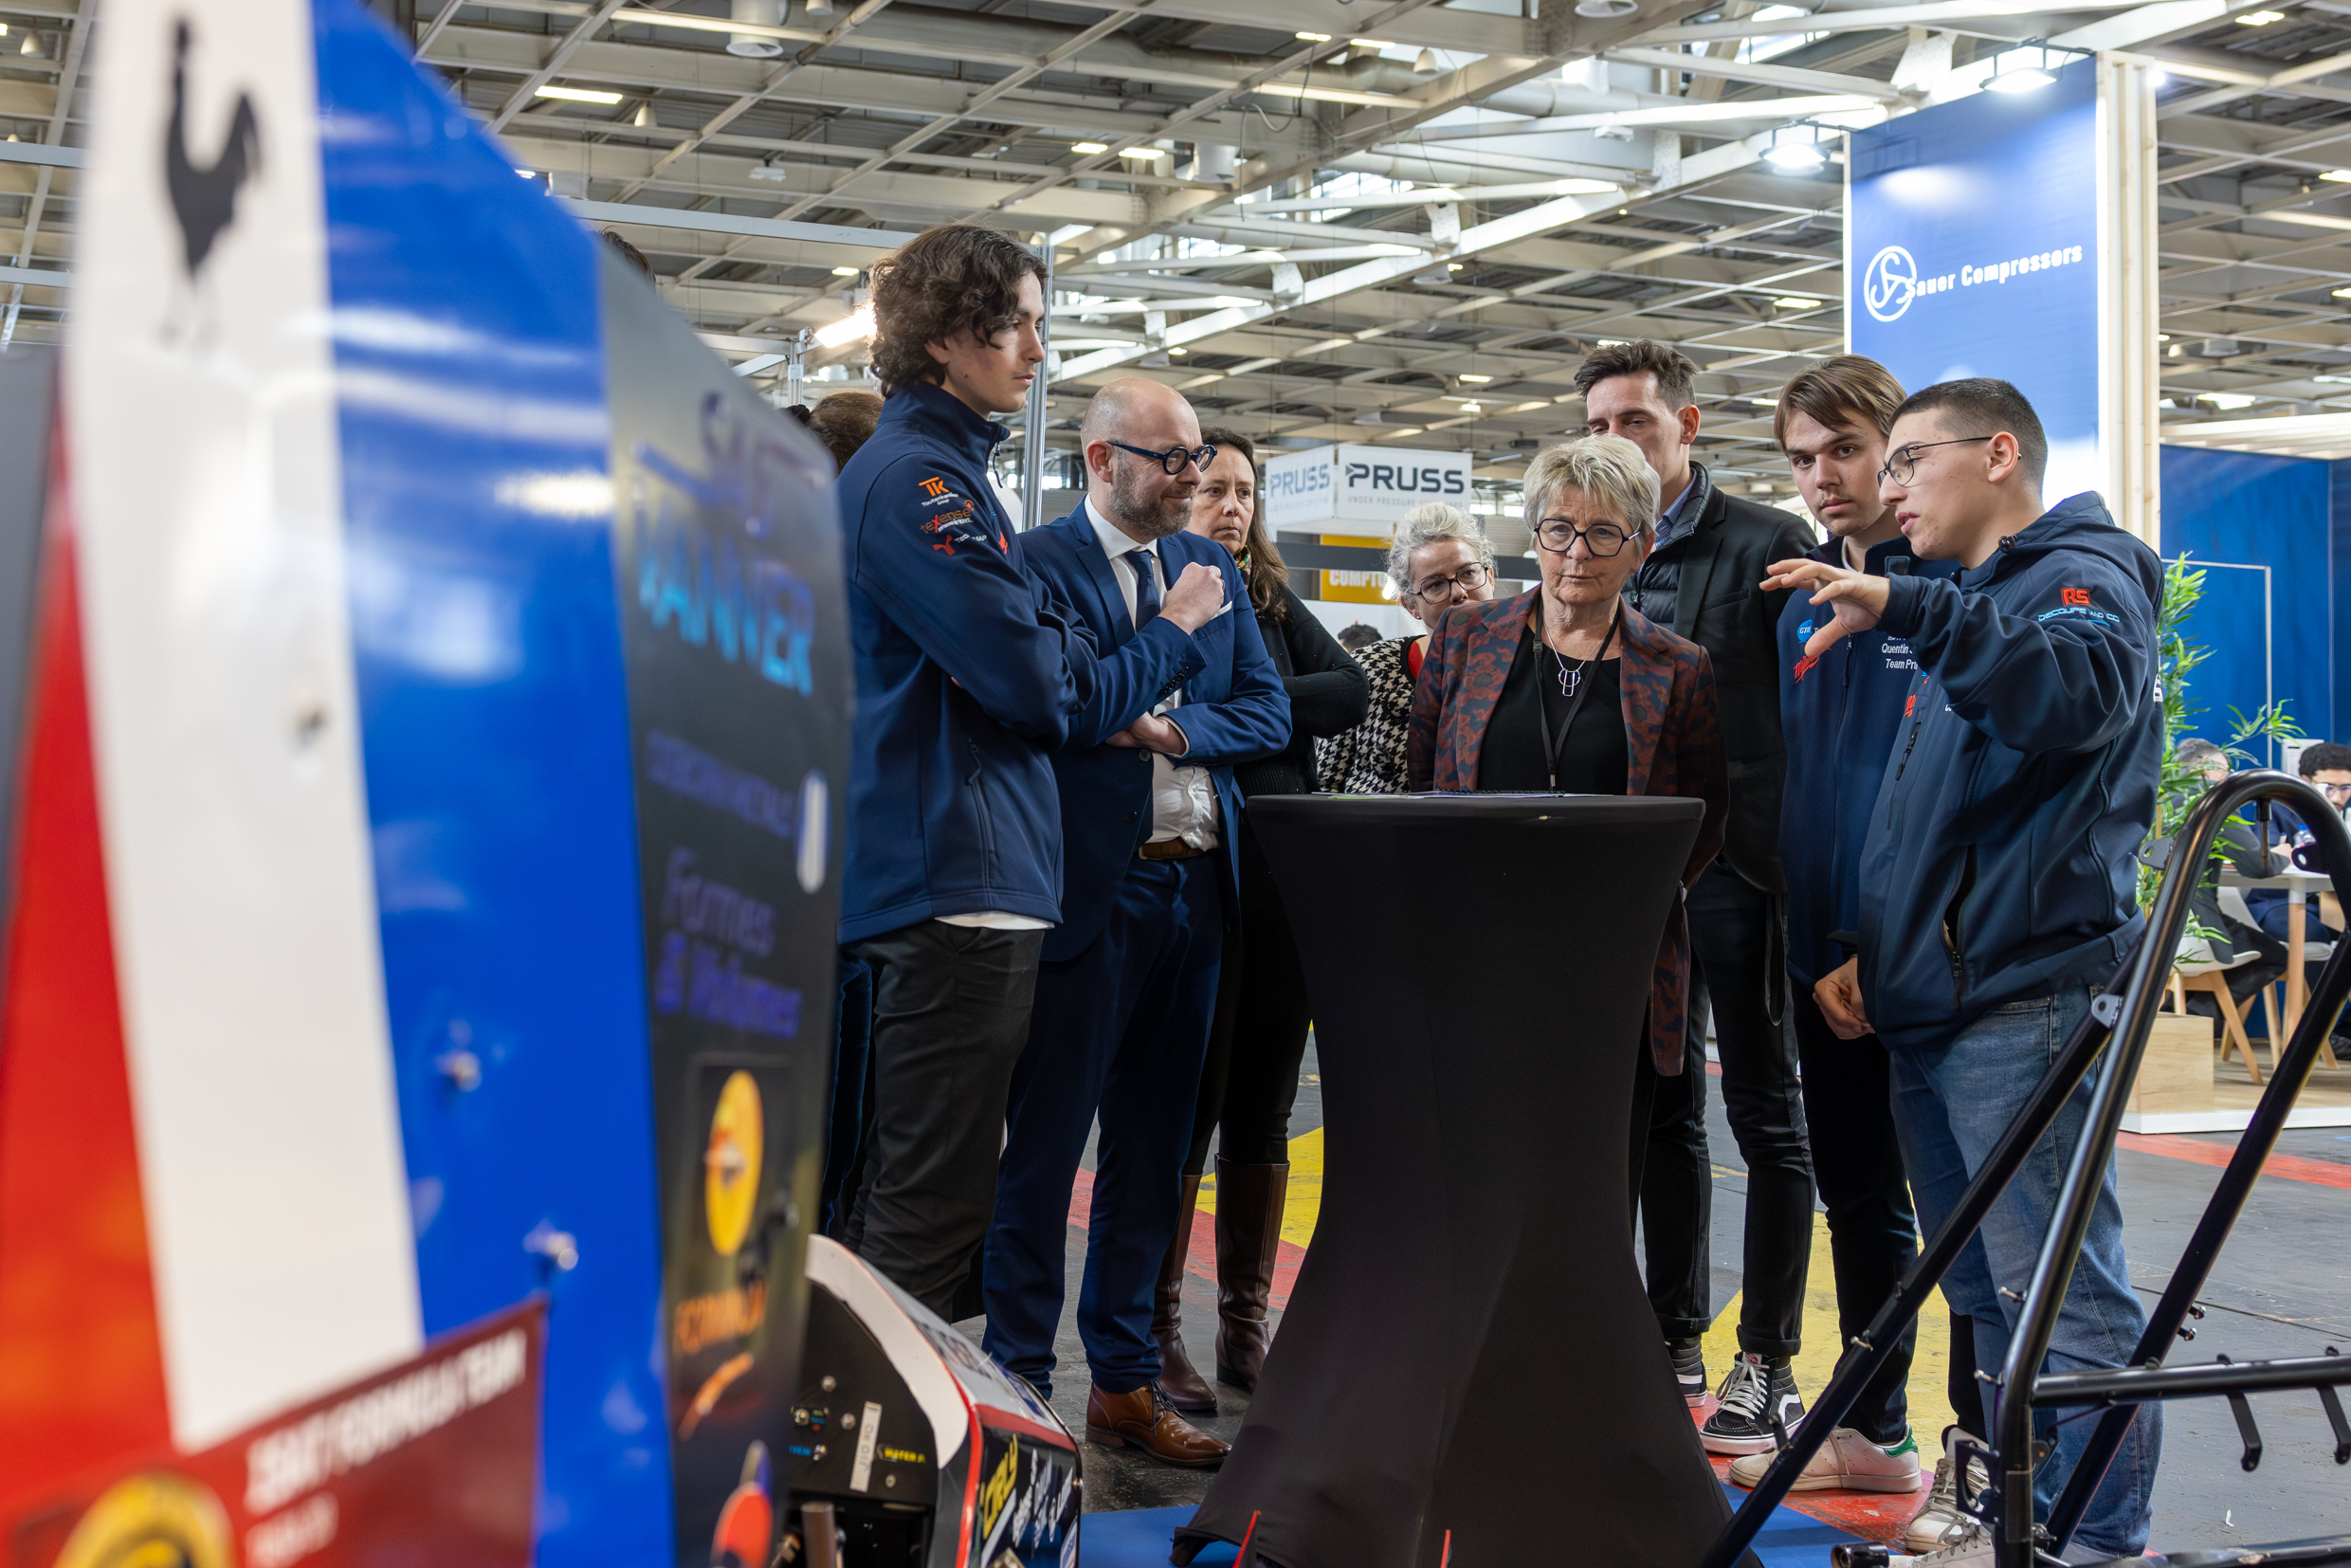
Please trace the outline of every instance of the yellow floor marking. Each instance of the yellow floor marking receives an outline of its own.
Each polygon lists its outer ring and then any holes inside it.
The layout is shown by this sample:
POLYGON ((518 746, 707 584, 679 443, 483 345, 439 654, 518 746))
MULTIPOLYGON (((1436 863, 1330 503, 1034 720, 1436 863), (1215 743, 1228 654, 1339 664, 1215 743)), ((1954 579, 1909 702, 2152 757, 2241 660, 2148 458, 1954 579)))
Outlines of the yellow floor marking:
MULTIPOLYGON (((1815 1214, 1808 1276, 1801 1350, 1794 1360, 1797 1383, 1808 1406, 1827 1385, 1843 1347, 1838 1323, 1829 1231, 1825 1215, 1815 1214)), ((1939 1291, 1922 1317, 1908 1385, 1910 1419, 1920 1446, 1922 1467, 1930 1469, 1940 1454, 1940 1433, 1954 1421, 1946 1393, 1949 1348, 1948 1309, 1939 1291)), ((1709 1376, 1718 1385, 1738 1352, 1737 1328, 1742 1297, 1735 1293, 1704 1340, 1709 1376)))
MULTIPOLYGON (((1282 1238, 1303 1249, 1310 1243, 1318 1217, 1323 1175, 1323 1130, 1318 1127, 1289 1141, 1290 1167, 1282 1238)), ((1201 1212, 1212 1215, 1216 1207, 1213 1171, 1202 1180, 1197 1206, 1201 1212)))

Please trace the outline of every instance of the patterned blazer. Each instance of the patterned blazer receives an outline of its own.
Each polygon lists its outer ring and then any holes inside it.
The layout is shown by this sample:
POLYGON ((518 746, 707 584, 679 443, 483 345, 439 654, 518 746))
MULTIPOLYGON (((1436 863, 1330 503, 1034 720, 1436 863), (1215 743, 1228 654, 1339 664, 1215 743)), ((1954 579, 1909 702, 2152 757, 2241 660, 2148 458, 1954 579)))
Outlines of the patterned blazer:
MULTIPOLYGON (((1706 650, 1624 607, 1620 681, 1629 755, 1627 793, 1691 796, 1704 801, 1704 816, 1681 880, 1686 890, 1721 848, 1728 804, 1728 775, 1715 684, 1706 650)), ((1432 633, 1412 709, 1407 769, 1409 790, 1474 791, 1486 730, 1522 636, 1539 588, 1505 600, 1467 603, 1446 612, 1432 633)), ((1690 954, 1683 905, 1677 901, 1668 920, 1655 966, 1649 1017, 1649 1048, 1657 1072, 1668 1077, 1682 1072, 1690 954)))
POLYGON ((1359 724, 1338 735, 1315 740, 1318 787, 1324 792, 1346 793, 1392 793, 1405 791, 1406 747, 1414 682, 1406 656, 1414 637, 1409 636, 1386 640, 1363 648, 1354 656, 1370 683, 1367 715, 1359 724))

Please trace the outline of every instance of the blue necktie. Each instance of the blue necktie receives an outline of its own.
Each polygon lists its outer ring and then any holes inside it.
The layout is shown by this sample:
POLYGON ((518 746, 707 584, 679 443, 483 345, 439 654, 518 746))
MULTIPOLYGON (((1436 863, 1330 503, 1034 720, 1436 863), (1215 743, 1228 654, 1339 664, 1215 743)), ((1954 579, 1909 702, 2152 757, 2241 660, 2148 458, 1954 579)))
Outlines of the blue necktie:
POLYGON ((1131 552, 1128 558, 1133 565, 1137 578, 1134 621, 1136 629, 1139 631, 1158 614, 1162 607, 1162 595, 1155 567, 1157 552, 1150 546, 1141 546, 1131 552))

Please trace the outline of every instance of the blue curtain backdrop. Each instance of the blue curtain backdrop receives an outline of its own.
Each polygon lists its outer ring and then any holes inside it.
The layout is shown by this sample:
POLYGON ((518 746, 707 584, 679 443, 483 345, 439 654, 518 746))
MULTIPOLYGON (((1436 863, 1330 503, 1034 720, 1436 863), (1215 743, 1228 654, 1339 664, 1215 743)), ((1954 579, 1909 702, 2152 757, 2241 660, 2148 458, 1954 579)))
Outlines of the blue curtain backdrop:
POLYGON ((2341 738, 2351 732, 2351 713, 2337 713, 2338 693, 2351 701, 2351 682, 2332 678, 2339 658, 2351 658, 2351 628, 2339 636, 2333 625, 2333 574, 2351 571, 2351 475, 2338 476, 2351 465, 2165 446, 2161 450, 2161 542, 2167 561, 2186 551, 2194 564, 2208 566, 2204 596, 2187 629, 2189 640, 2211 649, 2211 657, 2191 679, 2190 702, 2203 709, 2191 720, 2192 734, 2225 740, 2232 707, 2250 713, 2264 701, 2265 651, 2275 694, 2313 738, 2341 738), (2264 578, 2270 595, 2270 637, 2264 650, 2264 578))

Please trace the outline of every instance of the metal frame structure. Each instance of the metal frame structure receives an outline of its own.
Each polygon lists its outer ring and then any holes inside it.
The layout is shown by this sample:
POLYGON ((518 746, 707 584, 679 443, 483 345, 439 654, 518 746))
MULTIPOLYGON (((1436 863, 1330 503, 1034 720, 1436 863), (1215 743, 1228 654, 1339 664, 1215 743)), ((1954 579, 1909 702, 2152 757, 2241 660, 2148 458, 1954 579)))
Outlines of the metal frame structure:
MULTIPOLYGON (((1583 15, 1573 0, 781 0, 775 24, 738 20, 725 0, 426 0, 379 2, 467 105, 500 130, 519 167, 651 254, 666 295, 723 354, 745 360, 848 314, 859 270, 902 234, 947 218, 984 221, 1054 246, 1059 378, 1037 416, 1066 462, 1078 403, 1111 374, 1153 375, 1274 447, 1342 440, 1472 449, 1489 502, 1580 414, 1572 372, 1595 342, 1645 335, 1678 343, 1702 365, 1703 455, 1733 487, 1789 497, 1763 406, 1791 374, 1841 348, 1841 209, 1834 132, 1977 89, 2001 52, 2032 40, 2160 67, 2160 364, 2169 439, 2329 455, 2351 450, 2350 184, 2325 177, 2351 161, 2351 7, 2342 0, 1644 0, 1627 16, 1583 15), (1775 137, 1824 135, 1827 166, 1793 173, 1762 160, 1775 137)), ((105 0, 0 0, 0 337, 53 338, 69 303, 78 170, 105 0)), ((810 392, 863 371, 853 340, 811 355, 810 392)))
MULTIPOLYGON (((2351 989, 2351 951, 2340 945, 2324 969, 2314 994, 2125 1368, 2064 1374, 2040 1374, 2140 1066, 2196 886, 2224 822, 2248 804, 2284 803, 2313 829, 2330 875, 2351 884, 2351 834, 2314 786, 2266 769, 2239 775, 2210 791, 2190 814, 2133 956, 2120 967, 1894 1294, 1847 1353, 1806 1421, 1789 1438, 1699 1568, 1733 1568, 1803 1468, 1886 1359, 2007 1185, 2094 1067, 2097 1074, 2084 1128, 2070 1155, 2049 1233, 2017 1312, 2008 1357, 1996 1388, 1987 1485, 1977 1504, 1995 1543, 1995 1568, 2037 1568, 2059 1560, 2141 1402, 2166 1398, 2228 1397, 2247 1442, 2245 1468, 2257 1465, 2261 1448, 2244 1395, 2272 1388, 2317 1388, 2337 1439, 2336 1462, 2351 1464, 2351 1432, 2331 1388, 2351 1383, 2351 1355, 2176 1369, 2162 1365, 2247 1199, 2351 989), (2036 1531, 2032 1509, 2033 1413, 2042 1405, 2105 1408, 2042 1534, 2036 1531)), ((2262 1555, 2276 1548, 2247 1547, 2196 1556, 2196 1562, 2351 1563, 2351 1535, 2329 1541, 2295 1543, 2304 1556, 2262 1555)))

